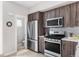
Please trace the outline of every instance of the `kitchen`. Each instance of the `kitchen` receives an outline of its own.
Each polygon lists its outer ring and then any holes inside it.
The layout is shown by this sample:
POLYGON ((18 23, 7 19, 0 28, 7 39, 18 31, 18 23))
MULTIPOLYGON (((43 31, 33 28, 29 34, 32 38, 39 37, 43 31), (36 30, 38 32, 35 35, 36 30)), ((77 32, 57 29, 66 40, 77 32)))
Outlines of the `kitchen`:
MULTIPOLYGON (((38 27, 38 36, 37 34, 38 38, 38 43, 37 47, 40 47, 36 50, 38 50, 38 52, 40 52, 48 56, 57 56, 61 57, 59 56, 66 57, 72 57, 77 56, 79 55, 75 53, 77 48, 76 47, 78 43, 79 39, 78 41, 79 37, 78 39, 79 35, 79 31, 78 33, 79 27, 78 28, 79 22, 79 17, 78 19, 79 11, 78 13, 79 6, 79 2, 75 2, 75 3, 65 5, 65 6, 60 7, 48 10, 49 11, 41 12, 36 12, 28 15, 28 20, 29 22, 34 21, 36 21, 37 19, 38 24, 37 29, 38 27)), ((31 49, 33 49, 32 47, 31 49)))
POLYGON ((2 42, 4 42, 2 43, 0 43, 1 48, 0 49, 0 56, 22 56, 29 57, 27 56, 34 57, 79 57, 79 16, 78 18, 79 12, 79 1, 42 1, 44 2, 40 1, 36 2, 30 1, 11 1, 5 1, 1 4, 4 5, 0 7, 1 8, 3 9, 3 13, 0 15, 4 16, 2 20, 3 20, 3 26, 2 30, 3 34, 2 34, 3 36, 2 41, 0 39, 0 42, 2 42))

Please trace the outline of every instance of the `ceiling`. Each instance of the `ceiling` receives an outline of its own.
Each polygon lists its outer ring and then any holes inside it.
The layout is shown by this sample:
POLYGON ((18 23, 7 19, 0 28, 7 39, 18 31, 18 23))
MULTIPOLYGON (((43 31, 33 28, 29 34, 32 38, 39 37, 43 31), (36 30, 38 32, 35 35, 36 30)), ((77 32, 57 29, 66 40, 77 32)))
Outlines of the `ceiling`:
POLYGON ((30 8, 35 6, 40 3, 42 2, 40 1, 15 1, 15 3, 16 3, 23 6, 27 8, 30 8))
POLYGON ((17 4, 23 7, 28 8, 28 9, 30 13, 38 11, 46 11, 51 9, 58 8, 58 7, 66 5, 77 1, 13 1, 13 3, 17 4))

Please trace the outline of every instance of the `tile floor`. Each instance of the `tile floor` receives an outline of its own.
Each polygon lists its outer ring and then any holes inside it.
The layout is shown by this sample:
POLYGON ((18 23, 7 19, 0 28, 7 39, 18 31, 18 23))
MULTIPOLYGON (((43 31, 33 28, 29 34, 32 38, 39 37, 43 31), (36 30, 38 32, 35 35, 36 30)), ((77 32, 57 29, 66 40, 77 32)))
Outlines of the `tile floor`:
POLYGON ((17 53, 10 56, 11 57, 46 57, 46 56, 40 53, 37 53, 30 50, 24 50, 26 49, 22 50, 21 50, 17 52, 17 53))

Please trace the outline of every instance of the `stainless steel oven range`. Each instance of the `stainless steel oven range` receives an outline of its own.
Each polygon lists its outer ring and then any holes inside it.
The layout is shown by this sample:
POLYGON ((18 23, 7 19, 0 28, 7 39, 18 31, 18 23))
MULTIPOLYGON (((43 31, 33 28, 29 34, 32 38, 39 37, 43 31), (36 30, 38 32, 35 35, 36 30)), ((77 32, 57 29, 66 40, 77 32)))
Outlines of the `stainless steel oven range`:
POLYGON ((54 32, 53 34, 46 36, 45 43, 45 45, 44 54, 48 56, 53 56, 60 57, 61 55, 61 38, 65 37, 64 33, 60 33, 59 35, 59 30, 58 32, 54 32), (57 35, 57 33, 58 33, 58 34, 57 35))

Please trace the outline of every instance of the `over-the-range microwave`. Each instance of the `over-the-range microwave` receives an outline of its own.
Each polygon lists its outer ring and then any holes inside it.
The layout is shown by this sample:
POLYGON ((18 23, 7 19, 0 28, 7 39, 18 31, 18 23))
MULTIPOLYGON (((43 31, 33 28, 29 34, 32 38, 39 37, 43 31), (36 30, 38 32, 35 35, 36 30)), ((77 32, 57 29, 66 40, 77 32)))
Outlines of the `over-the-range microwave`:
POLYGON ((47 19, 46 21, 46 27, 63 27, 64 25, 64 17, 58 17, 56 18, 47 19))

